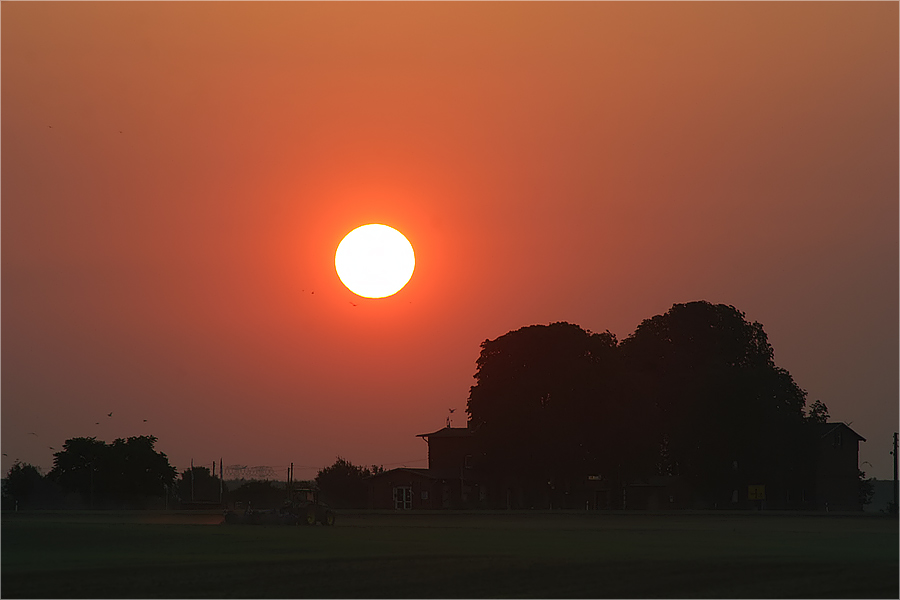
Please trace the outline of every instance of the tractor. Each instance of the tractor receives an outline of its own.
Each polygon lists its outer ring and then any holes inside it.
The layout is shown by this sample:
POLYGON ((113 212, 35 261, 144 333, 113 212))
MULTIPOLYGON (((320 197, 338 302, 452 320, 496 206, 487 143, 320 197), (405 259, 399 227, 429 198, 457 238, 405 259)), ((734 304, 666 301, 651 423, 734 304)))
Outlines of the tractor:
POLYGON ((224 516, 224 524, 290 525, 314 525, 318 523, 331 526, 335 523, 335 514, 326 504, 319 502, 317 490, 306 488, 291 490, 290 498, 284 502, 281 508, 268 510, 254 509, 250 506, 242 513, 227 510, 224 516))
POLYGON ((302 488, 293 491, 290 499, 286 501, 281 511, 296 518, 299 524, 312 525, 319 523, 330 526, 335 524, 335 514, 327 505, 319 501, 317 489, 302 488))

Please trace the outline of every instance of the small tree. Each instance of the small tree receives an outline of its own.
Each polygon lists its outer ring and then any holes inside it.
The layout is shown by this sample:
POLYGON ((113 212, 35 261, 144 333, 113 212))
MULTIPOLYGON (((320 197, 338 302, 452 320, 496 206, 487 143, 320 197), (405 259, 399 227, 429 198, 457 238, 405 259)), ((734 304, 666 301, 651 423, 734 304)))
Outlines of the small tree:
POLYGON ((316 479, 324 500, 336 508, 364 508, 367 504, 368 496, 366 479, 372 475, 370 468, 357 466, 338 456, 334 464, 319 470, 316 479))
POLYGON ((56 507, 60 502, 60 495, 58 487, 41 474, 40 469, 30 464, 16 461, 7 473, 2 485, 2 495, 3 509, 8 510, 56 507))
POLYGON ((810 405, 810 406, 805 417, 806 421, 812 423, 822 424, 826 423, 829 417, 827 406, 821 400, 817 400, 810 405))
POLYGON ((177 492, 181 502, 218 502, 220 498, 220 485, 222 492, 222 502, 227 501, 227 492, 217 476, 212 475, 209 468, 196 466, 182 472, 177 483, 177 492))

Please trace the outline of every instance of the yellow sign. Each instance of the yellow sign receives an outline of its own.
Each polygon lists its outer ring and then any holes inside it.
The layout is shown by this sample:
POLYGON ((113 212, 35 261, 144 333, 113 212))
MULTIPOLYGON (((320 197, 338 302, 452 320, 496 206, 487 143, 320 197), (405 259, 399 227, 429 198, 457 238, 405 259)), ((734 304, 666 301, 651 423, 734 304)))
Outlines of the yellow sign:
POLYGON ((748 498, 751 500, 765 500, 765 485, 748 485, 748 498))

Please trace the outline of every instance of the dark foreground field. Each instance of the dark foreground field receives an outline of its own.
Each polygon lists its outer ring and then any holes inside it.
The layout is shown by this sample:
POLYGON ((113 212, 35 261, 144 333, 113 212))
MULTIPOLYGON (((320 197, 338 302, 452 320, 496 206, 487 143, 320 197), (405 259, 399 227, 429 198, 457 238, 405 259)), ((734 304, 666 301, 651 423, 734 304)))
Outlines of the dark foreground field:
POLYGON ((626 514, 537 512, 486 514, 341 514, 336 527, 218 526, 219 516, 188 516, 170 513, 4 513, 2 524, 2 597, 91 598, 243 597, 248 598, 310 597, 315 598, 455 598, 536 597, 548 598, 755 597, 859 598, 898 597, 898 521, 868 516, 746 514, 626 514))

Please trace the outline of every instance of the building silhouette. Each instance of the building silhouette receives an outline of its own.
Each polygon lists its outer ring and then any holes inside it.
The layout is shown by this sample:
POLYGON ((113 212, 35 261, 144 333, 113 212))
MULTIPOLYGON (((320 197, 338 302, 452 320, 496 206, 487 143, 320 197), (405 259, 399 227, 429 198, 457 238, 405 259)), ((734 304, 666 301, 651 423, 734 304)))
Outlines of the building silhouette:
POLYGON ((427 442, 428 468, 397 468, 374 475, 369 480, 370 503, 373 508, 402 510, 421 509, 453 509, 475 507, 485 500, 485 484, 473 468, 473 459, 476 449, 476 441, 473 433, 467 428, 456 428, 448 426, 434 432, 417 435, 427 442))
POLYGON ((735 462, 733 478, 720 484, 730 492, 730 498, 722 502, 713 502, 703 497, 679 474, 652 475, 619 483, 599 475, 585 475, 579 480, 567 481, 563 490, 550 485, 537 496, 513 476, 489 477, 477 468, 478 438, 468 427, 456 428, 448 426, 430 433, 417 434, 427 442, 428 468, 396 468, 369 477, 369 503, 372 508, 400 510, 481 508, 518 508, 606 510, 610 509, 629 510, 725 509, 862 511, 858 463, 859 443, 866 440, 844 422, 814 424, 804 450, 811 459, 806 468, 786 479, 769 476, 747 478, 735 462))

